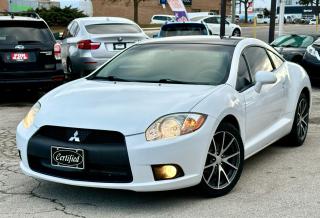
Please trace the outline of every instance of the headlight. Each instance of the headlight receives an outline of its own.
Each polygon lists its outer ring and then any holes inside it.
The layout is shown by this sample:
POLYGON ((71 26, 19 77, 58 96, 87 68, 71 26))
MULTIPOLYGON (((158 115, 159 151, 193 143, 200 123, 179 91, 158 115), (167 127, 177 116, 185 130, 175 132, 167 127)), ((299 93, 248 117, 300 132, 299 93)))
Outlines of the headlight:
POLYGON ((30 110, 23 120, 23 124, 25 128, 28 128, 33 124, 34 120, 34 119, 36 115, 39 111, 41 107, 40 103, 38 101, 30 110))
POLYGON ((207 116, 203 114, 191 113, 179 113, 177 114, 173 114, 162 117, 157 120, 147 129, 145 134, 147 139, 145 140, 150 141, 162 139, 172 138, 190 133, 194 132, 202 126, 205 121, 207 116))
POLYGON ((320 56, 317 50, 311 45, 307 47, 307 52, 311 55, 315 57, 319 60, 320 60, 320 56))

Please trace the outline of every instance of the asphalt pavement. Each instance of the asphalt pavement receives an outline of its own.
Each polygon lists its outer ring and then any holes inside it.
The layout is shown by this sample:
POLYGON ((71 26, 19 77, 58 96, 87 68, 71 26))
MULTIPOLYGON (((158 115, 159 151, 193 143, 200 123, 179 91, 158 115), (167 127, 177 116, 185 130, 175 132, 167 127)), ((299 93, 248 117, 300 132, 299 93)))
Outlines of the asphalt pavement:
MULTIPOLYGON (((214 199, 207 199, 200 196, 192 189, 173 191, 146 193, 78 187, 59 184, 38 180, 25 176, 20 170, 18 165, 19 161, 15 143, 15 129, 17 125, 41 94, 32 92, 0 92, 0 217, 61 217, 65 218, 74 217, 189 217, 301 217, 320 217, 320 126, 320 86, 316 85, 313 90, 312 98, 313 102, 309 131, 305 144, 297 148, 293 148, 283 144, 277 143, 265 149, 246 161, 242 176, 234 190, 228 195, 214 199)), ((301 32, 311 31, 314 26, 302 26, 301 32)), ((263 38, 268 29, 260 28, 259 37, 263 38)), ((244 30, 244 34, 251 34, 249 28, 244 30)), ((296 26, 292 31, 299 31, 300 26, 296 26)))

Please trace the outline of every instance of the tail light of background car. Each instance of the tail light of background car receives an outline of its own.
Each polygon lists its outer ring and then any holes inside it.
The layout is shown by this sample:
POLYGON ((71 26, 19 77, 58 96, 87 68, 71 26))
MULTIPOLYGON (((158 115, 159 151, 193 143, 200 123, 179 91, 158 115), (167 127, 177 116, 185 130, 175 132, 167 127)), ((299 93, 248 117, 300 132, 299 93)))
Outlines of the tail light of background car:
POLYGON ((82 40, 78 42, 77 45, 78 49, 89 50, 95 50, 99 48, 100 46, 100 42, 93 42, 90 40, 82 40))
POLYGON ((54 46, 54 55, 56 60, 61 60, 61 45, 58 43, 57 42, 54 46))

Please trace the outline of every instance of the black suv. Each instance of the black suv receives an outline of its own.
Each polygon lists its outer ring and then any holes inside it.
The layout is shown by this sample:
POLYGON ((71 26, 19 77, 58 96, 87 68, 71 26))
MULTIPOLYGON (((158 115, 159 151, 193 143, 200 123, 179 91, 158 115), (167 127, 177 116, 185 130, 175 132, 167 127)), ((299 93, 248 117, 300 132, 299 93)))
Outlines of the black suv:
POLYGON ((52 88, 63 83, 65 78, 61 60, 61 46, 56 41, 46 22, 35 13, 22 13, 0 12, 0 26, 0 88, 26 87, 31 88, 52 88))

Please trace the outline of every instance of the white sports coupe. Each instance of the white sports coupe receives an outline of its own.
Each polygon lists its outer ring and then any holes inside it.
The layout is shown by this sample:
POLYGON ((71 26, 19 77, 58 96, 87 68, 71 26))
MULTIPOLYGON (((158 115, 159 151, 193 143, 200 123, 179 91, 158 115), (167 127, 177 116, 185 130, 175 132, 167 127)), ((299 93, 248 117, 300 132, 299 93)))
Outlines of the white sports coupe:
POLYGON ((303 144, 307 135, 309 113, 311 102, 311 88, 308 76, 303 68, 296 64, 284 60, 272 47, 257 39, 224 38, 196 36, 194 37, 172 37, 141 42, 125 50, 88 76, 61 86, 48 93, 35 104, 17 128, 17 145, 21 158, 20 167, 25 174, 48 181, 80 186, 141 191, 160 191, 195 186, 206 195, 213 197, 221 196, 231 191, 239 179, 242 171, 244 160, 276 141, 284 137, 291 146, 299 146, 303 144))

